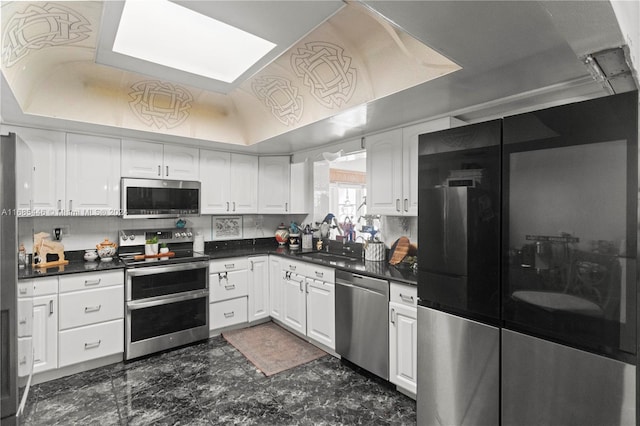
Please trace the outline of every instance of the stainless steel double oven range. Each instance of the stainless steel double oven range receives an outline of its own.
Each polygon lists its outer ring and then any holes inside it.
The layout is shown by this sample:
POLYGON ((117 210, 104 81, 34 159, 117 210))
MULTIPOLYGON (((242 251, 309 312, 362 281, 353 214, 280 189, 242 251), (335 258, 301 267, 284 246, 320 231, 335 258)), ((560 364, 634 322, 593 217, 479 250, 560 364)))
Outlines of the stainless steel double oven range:
POLYGON ((125 291, 126 309, 125 332, 125 360, 131 359, 201 340, 209 338, 209 258, 205 254, 193 251, 194 236, 191 229, 177 229, 145 230, 120 230, 119 256, 125 264, 125 291), (170 251, 163 257, 144 257, 145 249, 145 241, 157 237, 159 243, 166 243, 170 251))

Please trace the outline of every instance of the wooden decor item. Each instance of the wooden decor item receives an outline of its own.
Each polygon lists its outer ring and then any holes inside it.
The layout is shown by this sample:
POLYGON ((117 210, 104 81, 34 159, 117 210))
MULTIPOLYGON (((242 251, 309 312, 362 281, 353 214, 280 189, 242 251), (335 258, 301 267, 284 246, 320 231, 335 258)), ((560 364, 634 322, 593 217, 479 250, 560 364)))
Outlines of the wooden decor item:
POLYGON ((39 268, 45 268, 63 265, 69 264, 69 261, 65 259, 64 251, 64 247, 62 243, 48 240, 51 235, 45 232, 41 232, 34 235, 33 260, 32 266, 39 268), (58 260, 47 262, 47 254, 54 254, 58 256, 58 260))
POLYGON ((395 242, 394 242, 391 248, 389 264, 396 265, 400 263, 405 257, 409 253, 410 242, 409 238, 405 237, 401 237, 395 242))
POLYGON ((152 255, 136 255, 134 256, 134 260, 139 260, 155 258, 174 257, 176 252, 172 252, 170 251, 165 253, 160 253, 152 255))

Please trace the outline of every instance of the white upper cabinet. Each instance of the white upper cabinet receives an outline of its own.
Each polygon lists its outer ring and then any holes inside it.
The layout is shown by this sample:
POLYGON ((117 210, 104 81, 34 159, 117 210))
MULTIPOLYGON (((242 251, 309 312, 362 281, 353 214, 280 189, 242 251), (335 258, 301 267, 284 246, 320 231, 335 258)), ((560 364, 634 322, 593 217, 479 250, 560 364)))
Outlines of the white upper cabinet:
POLYGON ((122 140, 122 177, 147 178, 182 180, 199 180, 199 149, 185 146, 166 145, 159 143, 147 142, 143 141, 122 140))
POLYGON ((237 154, 231 154, 230 192, 231 204, 231 212, 236 213, 249 214, 258 212, 258 174, 259 162, 258 157, 249 155, 237 154))
POLYGON ((373 135, 366 138, 367 171, 367 214, 400 215, 401 214, 403 176, 402 171, 403 148, 402 143, 402 129, 393 130, 373 135))
POLYGON ((418 151, 420 134, 451 128, 465 123, 454 118, 447 117, 440 119, 422 123, 373 135, 366 138, 367 162, 367 213, 397 216, 405 215, 410 216, 418 216, 418 151))
POLYGON ((305 162, 294 163, 290 165, 290 205, 289 212, 295 214, 307 214, 312 212, 314 191, 313 186, 312 168, 308 160, 303 161, 305 162))
POLYGON ((64 207, 66 198, 65 191, 65 133, 46 130, 8 126, 2 126, 5 131, 14 132, 23 143, 18 145, 17 160, 18 191, 17 195, 18 201, 18 208, 24 209, 29 208, 37 215, 59 215, 64 207))
POLYGON ((258 204, 257 188, 258 184, 258 158, 254 156, 207 150, 200 150, 200 170, 202 207, 201 214, 256 213, 258 204))
POLYGON ((118 215, 120 206, 120 140, 103 137, 68 133, 66 144, 66 180, 67 208, 70 214, 89 215, 118 215))
POLYGON ((199 151, 197 148, 171 145, 164 145, 164 177, 168 179, 179 180, 199 180, 199 151))
POLYGON ((290 212, 289 205, 290 181, 290 156, 274 156, 272 157, 260 157, 259 162, 259 199, 259 213, 286 213, 290 212))
POLYGON ((163 145, 158 143, 154 143, 138 141, 122 140, 122 158, 121 169, 123 177, 148 178, 163 178, 163 173, 162 167, 163 163, 163 145))

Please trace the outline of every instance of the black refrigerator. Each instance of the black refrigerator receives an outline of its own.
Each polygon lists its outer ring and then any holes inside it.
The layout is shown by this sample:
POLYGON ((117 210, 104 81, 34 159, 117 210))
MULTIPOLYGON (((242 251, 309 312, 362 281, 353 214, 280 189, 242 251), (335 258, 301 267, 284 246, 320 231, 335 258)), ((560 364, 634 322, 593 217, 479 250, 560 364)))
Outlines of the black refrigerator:
POLYGON ((17 361, 17 230, 16 203, 16 155, 17 143, 15 134, 1 137, 0 148, 0 282, 0 338, 1 342, 0 351, 0 424, 5 425, 16 424, 16 413, 18 406, 17 361))
POLYGON ((418 424, 472 424, 493 425, 499 422, 500 260, 500 162, 501 122, 497 120, 419 136, 419 205, 418 246, 420 251, 418 278, 418 424))
POLYGON ((502 119, 420 136, 419 180, 418 387, 418 424, 481 424, 523 425, 527 424, 612 425, 637 424, 637 328, 638 153, 638 104, 637 91, 506 117, 502 119))

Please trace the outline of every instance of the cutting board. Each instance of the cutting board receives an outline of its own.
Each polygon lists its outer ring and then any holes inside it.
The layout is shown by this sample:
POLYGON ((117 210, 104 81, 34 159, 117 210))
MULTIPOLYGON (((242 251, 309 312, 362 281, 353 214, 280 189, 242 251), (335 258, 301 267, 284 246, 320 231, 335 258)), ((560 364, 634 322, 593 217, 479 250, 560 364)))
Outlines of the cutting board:
POLYGON ((405 257, 408 254, 410 246, 410 242, 409 238, 403 236, 396 240, 391 247, 389 258, 389 264, 396 265, 400 263, 405 257))
POLYGON ((138 255, 134 256, 134 260, 140 260, 154 258, 158 258, 171 257, 175 256, 175 252, 169 252, 165 253, 161 253, 154 255, 138 255))

